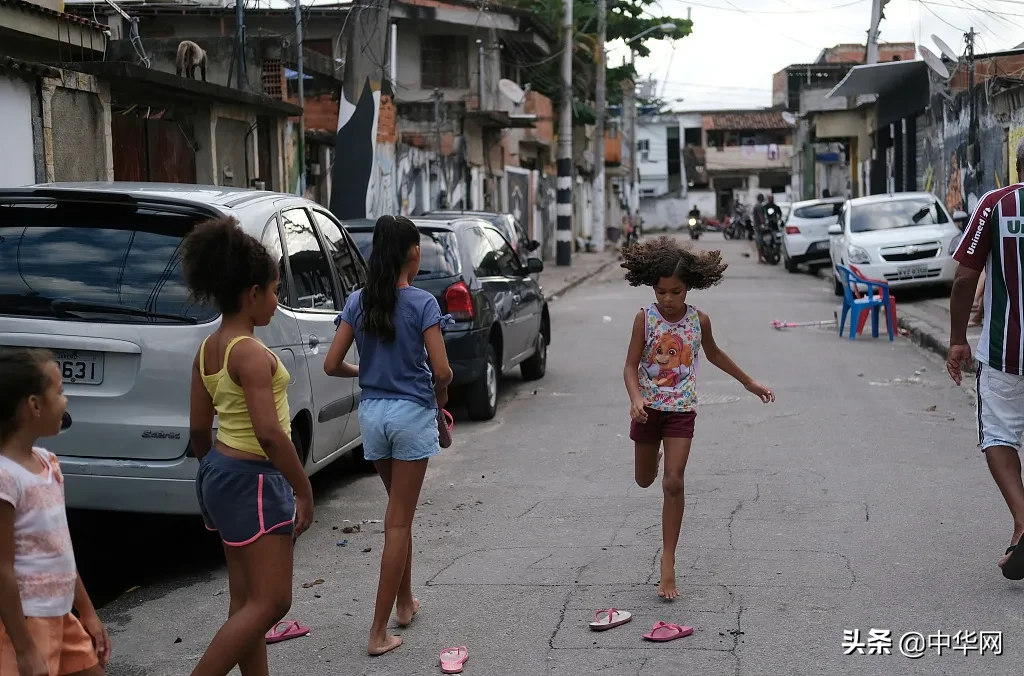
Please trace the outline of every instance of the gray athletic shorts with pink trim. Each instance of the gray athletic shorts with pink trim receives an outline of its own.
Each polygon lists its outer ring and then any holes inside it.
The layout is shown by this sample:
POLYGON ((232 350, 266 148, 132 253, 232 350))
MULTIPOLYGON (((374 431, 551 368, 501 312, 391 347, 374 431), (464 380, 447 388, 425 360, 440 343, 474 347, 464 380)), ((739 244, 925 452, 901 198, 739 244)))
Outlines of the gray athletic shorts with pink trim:
POLYGON ((229 546, 242 546, 250 544, 265 534, 291 535, 294 529, 295 509, 294 493, 289 483, 269 460, 243 460, 229 457, 212 448, 202 459, 196 481, 199 504, 206 527, 213 531, 218 531, 224 543, 229 546))

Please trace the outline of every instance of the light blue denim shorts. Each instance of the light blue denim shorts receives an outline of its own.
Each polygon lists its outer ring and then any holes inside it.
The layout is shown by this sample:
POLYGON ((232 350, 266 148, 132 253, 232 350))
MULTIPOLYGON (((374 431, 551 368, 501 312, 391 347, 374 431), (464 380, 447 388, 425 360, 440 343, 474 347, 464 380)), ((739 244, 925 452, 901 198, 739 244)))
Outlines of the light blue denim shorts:
POLYGON ((977 378, 979 443, 982 450, 997 446, 1005 446, 1020 450, 1022 435, 1024 431, 1024 377, 1008 373, 979 363, 977 378))
POLYGON ((363 399, 360 404, 358 415, 364 450, 364 459, 371 461, 389 459, 412 461, 427 459, 440 453, 437 409, 425 407, 412 401, 403 399, 363 399))

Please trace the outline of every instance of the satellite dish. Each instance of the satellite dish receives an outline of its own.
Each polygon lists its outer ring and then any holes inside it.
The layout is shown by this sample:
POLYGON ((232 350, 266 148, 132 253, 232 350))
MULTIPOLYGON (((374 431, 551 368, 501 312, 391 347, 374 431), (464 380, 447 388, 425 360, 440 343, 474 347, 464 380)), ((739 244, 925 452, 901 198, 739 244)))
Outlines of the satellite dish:
POLYGON ((918 50, 925 64, 943 79, 948 79, 950 75, 949 71, 940 58, 924 46, 920 45, 918 50))
POLYGON ((781 114, 782 119, 790 126, 795 126, 797 122, 796 118, 791 112, 787 111, 783 111, 781 114))
POLYGON ((498 85, 498 89, 517 106, 525 100, 525 92, 513 81, 506 79, 500 79, 498 85))
POLYGON ((959 57, 954 50, 951 49, 949 45, 938 36, 934 34, 931 37, 933 41, 946 58, 954 62, 959 62, 959 57))

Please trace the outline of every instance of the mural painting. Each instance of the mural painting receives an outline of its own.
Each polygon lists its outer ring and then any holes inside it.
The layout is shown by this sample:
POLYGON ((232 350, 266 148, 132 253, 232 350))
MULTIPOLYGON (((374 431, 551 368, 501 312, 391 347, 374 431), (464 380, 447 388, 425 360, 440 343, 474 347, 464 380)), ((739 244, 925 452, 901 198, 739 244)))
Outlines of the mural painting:
POLYGON ((339 127, 337 135, 335 158, 332 175, 333 186, 330 209, 340 220, 366 218, 369 192, 375 161, 375 142, 380 92, 374 90, 368 77, 355 104, 349 102, 342 93, 339 111, 339 127))
POLYGON ((1024 139, 1024 111, 1017 109, 1012 113, 1008 135, 1009 176, 1007 184, 1022 182, 1022 178, 1017 174, 1015 157, 1018 147, 1024 139))

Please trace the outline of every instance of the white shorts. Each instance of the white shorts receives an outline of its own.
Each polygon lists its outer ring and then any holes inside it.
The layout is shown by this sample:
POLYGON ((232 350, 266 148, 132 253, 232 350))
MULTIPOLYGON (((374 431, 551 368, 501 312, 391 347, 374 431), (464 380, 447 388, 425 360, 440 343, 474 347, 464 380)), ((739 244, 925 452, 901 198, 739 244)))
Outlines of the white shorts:
POLYGON ((983 451, 996 446, 1005 446, 1020 450, 1022 435, 1024 431, 1024 376, 1007 373, 979 363, 977 377, 978 415, 979 443, 983 451))

